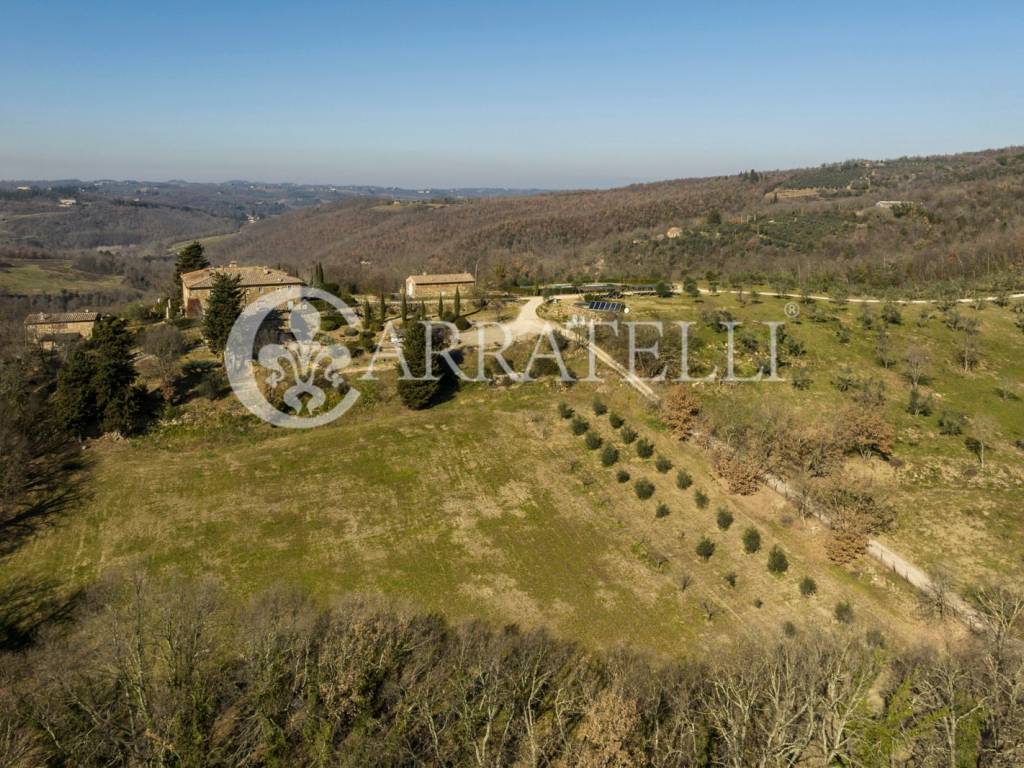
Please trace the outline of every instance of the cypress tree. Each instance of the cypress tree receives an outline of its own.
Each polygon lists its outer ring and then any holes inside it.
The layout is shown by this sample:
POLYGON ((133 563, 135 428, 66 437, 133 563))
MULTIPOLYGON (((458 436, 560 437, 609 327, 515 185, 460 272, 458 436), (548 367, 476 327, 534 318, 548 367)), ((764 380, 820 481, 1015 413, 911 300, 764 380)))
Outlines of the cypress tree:
POLYGON ((224 350, 233 325, 242 312, 243 292, 240 286, 240 277, 218 272, 214 277, 209 301, 204 316, 203 331, 211 350, 219 355, 224 350))
POLYGON ((175 281, 180 291, 181 285, 180 277, 184 273, 206 268, 210 266, 208 259, 206 258, 203 245, 197 241, 194 241, 179 251, 175 264, 175 281))
MULTIPOLYGON (((426 329, 422 322, 417 321, 406 326, 402 349, 405 361, 412 376, 419 379, 425 376, 427 364, 426 349, 426 329)), ((404 377, 404 371, 399 363, 398 367, 399 377, 397 388, 400 399, 410 409, 418 410, 427 407, 436 394, 440 386, 440 380, 414 380, 404 377)), ((437 366, 434 364, 432 373, 436 376, 437 366)))
POLYGON ((312 283, 314 287, 322 289, 326 282, 323 269, 321 262, 317 262, 314 269, 314 273, 312 283))
POLYGON ((460 292, 458 287, 456 287, 453 303, 453 313, 455 318, 461 317, 461 299, 460 292))
POLYGON ((400 311, 403 324, 408 320, 408 315, 407 295, 405 291, 401 291, 401 307, 400 311))
POLYGON ((380 321, 382 324, 386 321, 387 311, 387 305, 385 296, 383 292, 379 295, 379 313, 380 321))
POLYGON ((373 310, 367 297, 364 301, 363 307, 364 325, 365 329, 370 329, 374 323, 373 310))
POLYGON ((438 319, 442 319, 444 315, 445 308, 444 307, 444 301, 443 294, 441 294, 438 299, 438 303, 437 312, 438 319))

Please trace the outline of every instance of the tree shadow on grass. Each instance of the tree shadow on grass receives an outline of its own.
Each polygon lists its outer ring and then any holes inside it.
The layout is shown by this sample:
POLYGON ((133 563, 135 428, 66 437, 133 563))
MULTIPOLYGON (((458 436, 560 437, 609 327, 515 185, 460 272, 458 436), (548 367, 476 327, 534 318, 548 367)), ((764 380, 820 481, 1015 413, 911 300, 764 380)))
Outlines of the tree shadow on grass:
POLYGON ((65 624, 72 620, 75 609, 83 595, 79 589, 66 593, 58 582, 44 578, 21 578, 0 586, 0 652, 18 651, 32 646, 42 629, 65 624))
POLYGON ((56 455, 46 457, 44 466, 35 467, 23 501, 14 508, 3 508, 0 517, 0 559, 9 556, 40 530, 55 524, 62 515, 80 504, 82 497, 82 477, 87 463, 77 442, 71 440, 68 445, 56 455))

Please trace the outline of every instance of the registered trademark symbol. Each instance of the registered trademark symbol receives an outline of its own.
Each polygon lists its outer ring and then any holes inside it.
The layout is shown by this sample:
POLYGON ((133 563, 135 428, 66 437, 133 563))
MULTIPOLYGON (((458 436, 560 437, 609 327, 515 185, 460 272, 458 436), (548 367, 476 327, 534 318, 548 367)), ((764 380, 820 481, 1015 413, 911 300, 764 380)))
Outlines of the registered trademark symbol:
POLYGON ((789 302, 784 306, 784 311, 787 317, 793 319, 797 318, 800 314, 800 309, 799 305, 795 302, 789 302))

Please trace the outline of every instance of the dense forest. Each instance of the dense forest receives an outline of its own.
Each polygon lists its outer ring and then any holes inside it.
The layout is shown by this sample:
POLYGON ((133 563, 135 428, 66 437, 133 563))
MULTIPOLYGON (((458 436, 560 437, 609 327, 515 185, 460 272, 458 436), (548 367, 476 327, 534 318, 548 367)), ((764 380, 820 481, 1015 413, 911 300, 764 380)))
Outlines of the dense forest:
POLYGON ((1024 188, 1024 152, 1018 148, 949 156, 849 162, 795 171, 747 171, 735 176, 661 182, 605 191, 564 192, 515 198, 387 204, 364 198, 307 209, 259 223, 211 247, 214 259, 287 264, 304 275, 318 261, 342 279, 375 288, 394 289, 408 272, 468 270, 495 284, 586 278, 655 279, 716 274, 720 277, 823 289, 836 284, 850 291, 916 291, 1024 284, 1024 220, 1020 205, 1024 188))

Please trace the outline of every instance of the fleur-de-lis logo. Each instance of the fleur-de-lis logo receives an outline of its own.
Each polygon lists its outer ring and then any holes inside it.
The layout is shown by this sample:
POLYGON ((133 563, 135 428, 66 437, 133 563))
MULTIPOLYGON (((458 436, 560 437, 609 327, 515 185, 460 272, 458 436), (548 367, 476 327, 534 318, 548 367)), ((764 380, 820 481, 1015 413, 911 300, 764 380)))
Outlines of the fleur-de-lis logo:
POLYGON ((333 306, 350 326, 358 326, 360 321, 355 313, 341 300, 325 291, 304 286, 292 286, 261 296, 245 308, 233 327, 225 349, 225 367, 234 393, 247 409, 269 423, 290 428, 309 428, 329 423, 347 411, 359 396, 358 390, 348 386, 338 402, 326 411, 322 411, 328 397, 321 382, 339 390, 346 383, 342 372, 351 362, 351 354, 344 344, 321 342, 321 316, 309 300, 318 300, 333 306), (291 340, 266 344, 254 350, 262 325, 270 314, 286 304, 289 308, 288 323, 291 340), (282 399, 293 413, 285 413, 268 401, 256 380, 254 358, 256 363, 267 371, 266 383, 271 389, 287 383, 282 399))
POLYGON ((271 387, 276 387, 284 381, 295 382, 284 391, 283 401, 299 415, 304 410, 312 416, 326 401, 326 394, 316 383, 319 374, 337 390, 345 381, 341 372, 351 361, 351 356, 347 348, 341 344, 324 345, 317 339, 320 329, 320 312, 308 302, 303 301, 289 312, 289 327, 294 340, 281 344, 266 344, 258 351, 259 364, 270 371, 267 381, 271 387))

